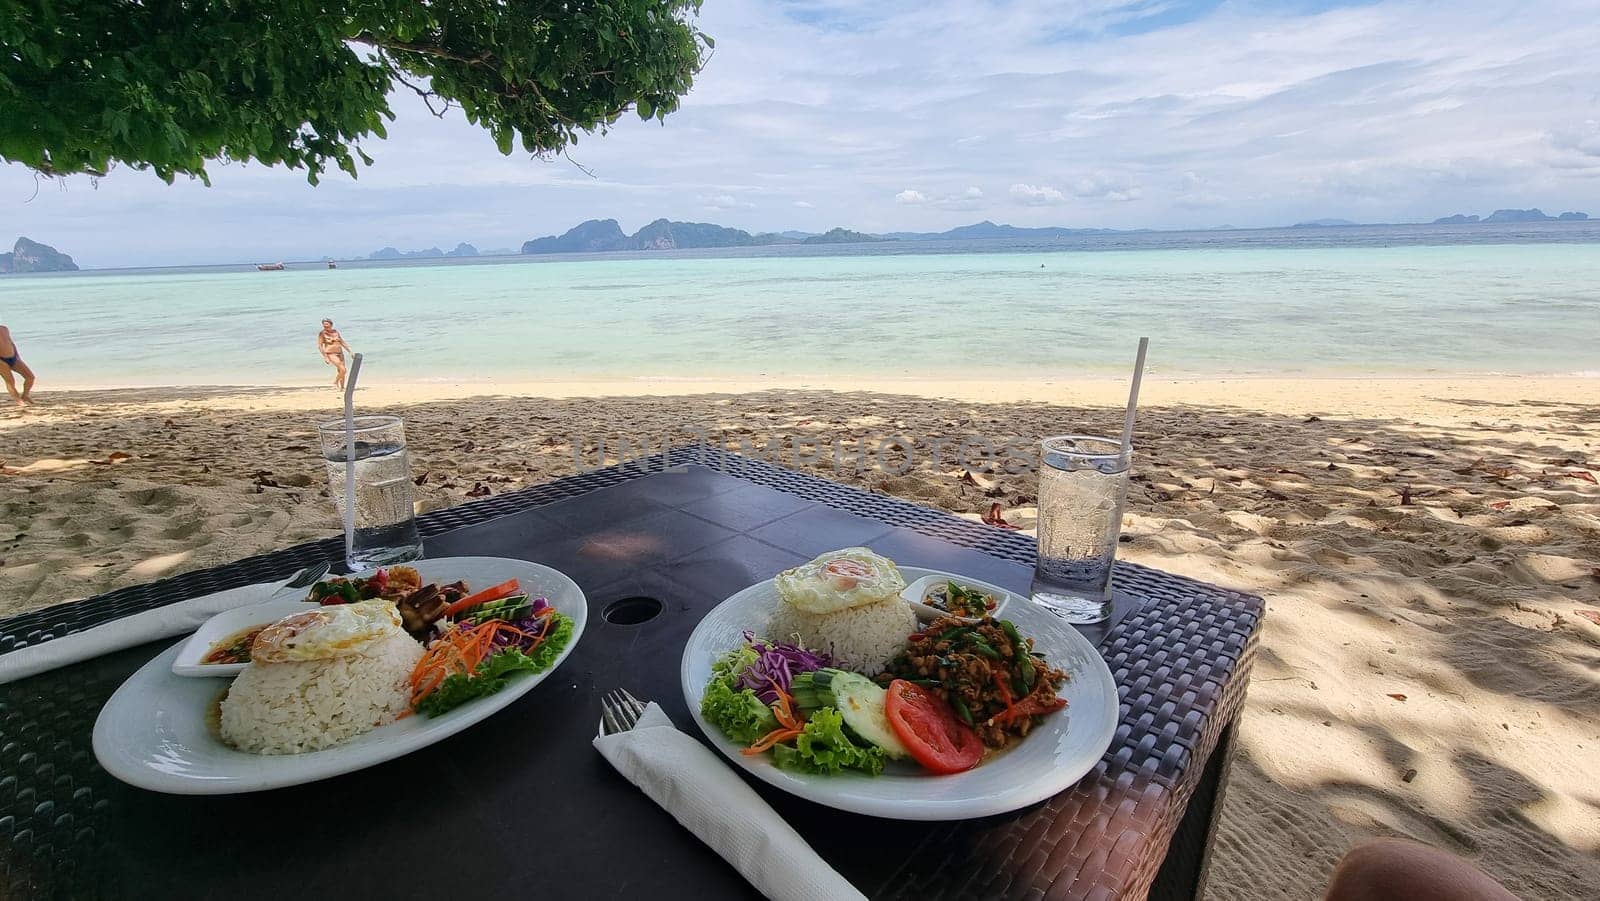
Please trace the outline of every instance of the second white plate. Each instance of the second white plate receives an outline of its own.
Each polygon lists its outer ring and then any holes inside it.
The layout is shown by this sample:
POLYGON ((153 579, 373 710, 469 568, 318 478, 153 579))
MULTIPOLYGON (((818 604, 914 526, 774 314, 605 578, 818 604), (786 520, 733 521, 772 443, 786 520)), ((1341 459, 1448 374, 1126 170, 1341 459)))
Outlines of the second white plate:
MULTIPOLYGON (((1059 693, 1069 702, 1066 711, 1048 717, 1024 739, 967 772, 946 776, 931 775, 912 764, 893 763, 877 778, 852 772, 828 777, 777 769, 770 756, 744 757, 742 747, 700 716, 700 703, 715 660, 741 643, 744 630, 763 632, 781 601, 771 579, 734 594, 706 616, 690 636, 681 661, 682 690, 692 715, 710 741, 736 765, 771 785, 825 806, 879 817, 910 820, 959 820, 1004 813, 1049 798, 1073 785, 1091 770, 1110 745, 1118 722, 1119 700, 1113 677, 1094 645, 1062 620, 1024 600, 1009 605, 1005 616, 1035 640, 1035 648, 1070 677, 1059 693)), ((930 569, 900 567, 908 581, 930 574, 930 569)))

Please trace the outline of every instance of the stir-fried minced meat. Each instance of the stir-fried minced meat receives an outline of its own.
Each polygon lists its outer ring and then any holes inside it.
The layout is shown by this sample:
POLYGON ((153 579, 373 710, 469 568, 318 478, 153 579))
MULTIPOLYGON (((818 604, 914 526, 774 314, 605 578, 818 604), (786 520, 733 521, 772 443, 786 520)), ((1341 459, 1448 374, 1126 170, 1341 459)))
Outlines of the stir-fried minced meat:
POLYGON ((1020 635, 1012 623, 990 617, 971 623, 950 615, 931 622, 909 639, 905 651, 891 660, 886 670, 876 678, 884 684, 899 677, 928 687, 951 704, 961 718, 973 726, 988 747, 1004 748, 1013 737, 1027 736, 1042 716, 1066 706, 1056 692, 1066 679, 1066 673, 1050 666, 1033 648, 1033 640, 1020 635))

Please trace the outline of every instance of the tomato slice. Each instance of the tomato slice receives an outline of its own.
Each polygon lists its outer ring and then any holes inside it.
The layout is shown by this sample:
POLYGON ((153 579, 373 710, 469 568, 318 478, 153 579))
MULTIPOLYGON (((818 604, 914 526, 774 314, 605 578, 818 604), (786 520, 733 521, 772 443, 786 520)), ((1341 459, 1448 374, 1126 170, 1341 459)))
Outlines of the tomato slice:
POLYGON ((976 766, 983 756, 984 747, 980 738, 974 730, 959 720, 950 705, 927 689, 905 680, 894 680, 888 687, 885 702, 885 712, 890 726, 914 760, 933 773, 946 774, 962 772, 976 766))

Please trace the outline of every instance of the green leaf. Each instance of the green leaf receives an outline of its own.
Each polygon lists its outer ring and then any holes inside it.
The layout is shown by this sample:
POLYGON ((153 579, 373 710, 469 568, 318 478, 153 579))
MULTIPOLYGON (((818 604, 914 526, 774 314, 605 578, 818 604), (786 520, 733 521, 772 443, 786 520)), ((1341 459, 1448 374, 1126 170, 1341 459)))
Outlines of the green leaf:
POLYGON ((770 708, 762 702, 751 689, 736 690, 724 679, 714 678, 707 686, 701 705, 701 714, 736 742, 748 746, 778 727, 778 723, 770 708))
POLYGON ((854 744, 843 731, 843 718, 835 708, 823 707, 812 711, 803 731, 794 741, 793 747, 781 744, 774 747, 774 761, 779 767, 817 773, 836 774, 846 769, 858 770, 874 776, 882 773, 885 760, 885 751, 875 746, 854 744))
POLYGON ((355 146, 364 138, 386 138, 390 92, 414 82, 463 110, 506 154, 518 143, 537 155, 554 154, 605 128, 631 106, 645 119, 666 117, 690 88, 712 41, 693 24, 700 0, 590 0, 579 15, 532 3, 418 3, 413 0, 366 0, 357 4, 306 4, 301 0, 254 0, 250 3, 183 4, 184 16, 171 15, 170 4, 67 0, 0 2, 0 158, 52 173, 98 172, 120 163, 171 180, 179 174, 204 178, 206 162, 219 159, 306 168, 312 184, 333 166, 353 176, 372 159, 355 146), (292 22, 295 28, 262 27, 261 23, 292 22))

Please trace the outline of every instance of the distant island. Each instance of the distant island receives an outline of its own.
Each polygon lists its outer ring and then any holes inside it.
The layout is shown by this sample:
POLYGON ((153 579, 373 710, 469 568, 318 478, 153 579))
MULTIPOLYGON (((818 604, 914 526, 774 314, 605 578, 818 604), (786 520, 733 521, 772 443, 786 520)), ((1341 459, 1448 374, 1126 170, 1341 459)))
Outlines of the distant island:
POLYGON ((798 238, 776 233, 752 234, 744 230, 706 223, 672 221, 662 218, 651 222, 630 236, 624 233, 616 219, 590 220, 581 223, 559 236, 547 236, 525 242, 520 251, 525 254, 581 253, 615 251, 648 251, 699 248, 717 248, 800 243, 808 238, 798 238))
POLYGON ((414 258, 442 258, 475 257, 480 255, 478 250, 472 245, 467 243, 458 243, 455 249, 445 252, 436 247, 413 251, 401 251, 391 246, 383 248, 368 255, 368 259, 379 260, 392 260, 414 258))
MULTIPOLYGON (((1484 217, 1466 214, 1456 214, 1439 218, 1427 224, 1441 225, 1492 224, 1533 222, 1589 221, 1589 214, 1582 212, 1564 212, 1556 216, 1548 215, 1538 208, 1524 209, 1500 209, 1484 217)), ((1340 218, 1320 218, 1293 223, 1289 228, 1335 228, 1368 225, 1403 225, 1416 223, 1362 223, 1340 218)))
POLYGON ((1588 221, 1589 215, 1584 212, 1564 212, 1556 216, 1548 215, 1538 208, 1530 209, 1500 209, 1483 218, 1475 215, 1456 214, 1434 220, 1432 224, 1441 225, 1474 224, 1565 221, 1588 221))
POLYGON ((521 252, 525 254, 549 254, 713 248, 802 244, 806 245, 987 239, 1053 238, 1082 235, 1116 233, 1113 229, 1044 227, 1032 228, 1001 225, 988 221, 934 233, 902 232, 874 235, 839 227, 820 234, 795 231, 752 233, 743 230, 707 223, 679 222, 662 218, 650 223, 631 236, 626 234, 615 219, 588 220, 557 236, 547 236, 524 242, 521 252))
POLYGON ((841 228, 834 228, 823 234, 811 235, 802 239, 800 243, 806 245, 869 243, 882 242, 892 240, 891 238, 876 236, 841 228))
POLYGON ((19 237, 11 252, 0 253, 0 274, 69 271, 76 271, 80 268, 69 255, 59 252, 55 248, 32 240, 26 237, 19 237))
MULTIPOLYGON (((936 232, 899 231, 873 234, 838 226, 823 232, 795 230, 756 232, 711 223, 679 221, 659 218, 629 236, 615 219, 589 219, 558 235, 549 235, 524 242, 519 250, 500 248, 483 251, 464 241, 447 251, 437 246, 408 250, 387 246, 350 261, 393 261, 472 258, 514 255, 577 254, 604 252, 642 252, 749 247, 878 244, 887 242, 1038 241, 1101 235, 1129 235, 1150 230, 1048 226, 1028 227, 984 221, 936 232)), ((1361 223, 1341 218, 1306 219, 1281 228, 1314 230, 1369 226, 1402 227, 1484 225, 1551 222, 1593 222, 1587 212, 1569 211, 1550 216, 1538 208, 1520 209, 1498 209, 1485 216, 1460 213, 1435 219, 1428 223, 1361 223)), ((12 252, 0 253, 0 274, 71 271, 80 269, 70 256, 23 236, 18 238, 12 252)), ((1231 224, 1180 230, 1235 231, 1231 224)), ((318 264, 335 262, 326 256, 318 264)))
POLYGON ((1099 234, 1112 234, 1120 231, 1115 229, 1092 228, 1038 227, 1018 227, 985 220, 976 224, 958 227, 936 233, 900 232, 888 233, 884 237, 895 240, 965 240, 998 239, 1055 238, 1099 234))
MULTIPOLYGON (((894 241, 1034 240, 1128 233, 1120 228, 1021 227, 985 221, 938 232, 889 232, 876 235, 839 227, 820 233, 791 230, 755 233, 710 223, 672 221, 664 218, 655 220, 629 236, 615 219, 590 219, 561 234, 531 239, 522 245, 521 254, 572 254, 625 251, 649 251, 787 245, 855 244, 894 241)), ((1484 217, 1458 214, 1434 220, 1438 225, 1556 221, 1587 221, 1588 213, 1566 212, 1551 217, 1536 208, 1527 210, 1503 209, 1484 217)), ((1361 223, 1341 218, 1320 218, 1295 222, 1289 229, 1341 228, 1380 223, 1361 223)), ((436 248, 407 254, 387 247, 373 259, 397 259, 408 256, 448 256, 460 254, 441 254, 436 248)))

